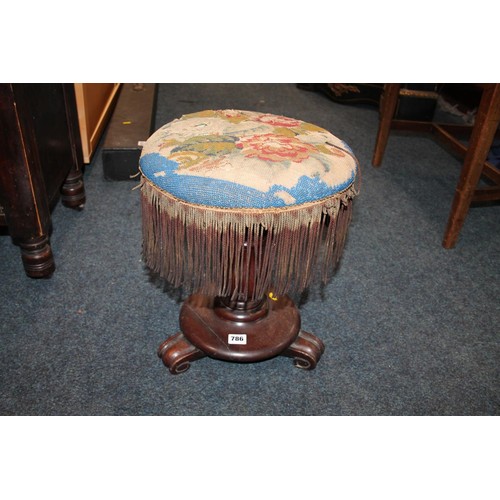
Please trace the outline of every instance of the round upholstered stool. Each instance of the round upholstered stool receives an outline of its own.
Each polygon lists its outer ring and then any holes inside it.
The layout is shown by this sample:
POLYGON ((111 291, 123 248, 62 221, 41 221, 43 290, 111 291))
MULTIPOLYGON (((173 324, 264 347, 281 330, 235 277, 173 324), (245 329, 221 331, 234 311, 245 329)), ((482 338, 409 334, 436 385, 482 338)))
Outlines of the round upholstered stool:
POLYGON ((282 355, 294 358, 296 367, 310 369, 315 367, 325 347, 319 338, 301 329, 300 315, 288 293, 304 291, 314 278, 326 282, 340 258, 351 216, 352 200, 356 194, 358 164, 349 146, 329 132, 312 124, 283 116, 239 110, 209 110, 183 116, 157 130, 144 145, 140 160, 143 224, 143 259, 149 268, 176 287, 182 287, 191 293, 182 305, 180 313, 180 331, 170 337, 160 346, 158 353, 172 374, 188 370, 190 362, 205 356, 228 361, 255 362, 282 355))

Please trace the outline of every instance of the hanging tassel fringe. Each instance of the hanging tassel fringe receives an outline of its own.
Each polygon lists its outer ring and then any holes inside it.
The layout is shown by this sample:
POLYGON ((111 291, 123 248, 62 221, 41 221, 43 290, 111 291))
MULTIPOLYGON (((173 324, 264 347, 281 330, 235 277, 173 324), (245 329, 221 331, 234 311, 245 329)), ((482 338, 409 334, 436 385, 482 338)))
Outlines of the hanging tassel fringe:
POLYGON ((277 296, 293 291, 300 292, 307 288, 319 268, 319 277, 325 284, 340 260, 352 212, 352 199, 357 193, 353 186, 333 197, 326 198, 313 203, 282 209, 222 209, 191 204, 178 199, 157 188, 146 179, 142 177, 141 184, 143 218, 143 258, 147 266, 175 287, 183 286, 190 291, 245 301, 259 299, 270 291, 277 296))

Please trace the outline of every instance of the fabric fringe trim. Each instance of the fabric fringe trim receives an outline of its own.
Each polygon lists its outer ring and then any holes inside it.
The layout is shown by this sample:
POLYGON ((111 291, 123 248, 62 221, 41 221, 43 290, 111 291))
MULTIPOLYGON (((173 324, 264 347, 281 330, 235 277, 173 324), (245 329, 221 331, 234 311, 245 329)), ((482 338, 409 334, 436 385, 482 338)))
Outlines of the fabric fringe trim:
POLYGON ((225 297, 240 301, 256 300, 272 291, 275 297, 292 291, 300 292, 307 288, 313 278, 318 278, 325 284, 340 260, 352 212, 352 199, 358 193, 352 185, 340 194, 316 202, 287 208, 265 209, 227 209, 191 204, 176 198, 155 186, 143 177, 141 183, 143 234, 143 258, 146 265, 175 287, 183 287, 192 292, 225 297))

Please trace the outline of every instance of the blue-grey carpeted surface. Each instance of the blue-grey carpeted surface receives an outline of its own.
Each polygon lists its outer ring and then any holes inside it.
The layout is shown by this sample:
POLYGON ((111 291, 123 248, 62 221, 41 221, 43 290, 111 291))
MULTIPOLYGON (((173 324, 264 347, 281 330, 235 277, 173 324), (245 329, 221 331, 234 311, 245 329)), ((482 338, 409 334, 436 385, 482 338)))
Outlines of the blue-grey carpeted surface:
POLYGON ((341 265, 331 283, 323 290, 313 286, 301 306, 302 326, 322 338, 327 348, 315 371, 300 371, 285 357, 254 364, 235 364, 203 358, 182 375, 171 376, 156 355, 157 346, 170 334, 177 331, 179 303, 174 294, 167 293, 151 279, 141 260, 141 217, 136 182, 105 182, 99 151, 85 172, 87 205, 81 213, 58 206, 54 209, 52 243, 57 269, 51 280, 31 280, 24 275, 19 253, 7 235, 0 238, 0 415, 500 415, 500 308, 500 206, 471 208, 456 249, 443 250, 441 242, 461 163, 433 141, 421 136, 391 135, 382 168, 373 169, 371 160, 378 120, 376 108, 335 104, 322 95, 299 90, 294 84, 164 84, 159 87, 157 127, 184 113, 216 108, 239 108, 282 114, 318 124, 348 142, 362 166, 361 195, 356 199, 353 220, 341 265))

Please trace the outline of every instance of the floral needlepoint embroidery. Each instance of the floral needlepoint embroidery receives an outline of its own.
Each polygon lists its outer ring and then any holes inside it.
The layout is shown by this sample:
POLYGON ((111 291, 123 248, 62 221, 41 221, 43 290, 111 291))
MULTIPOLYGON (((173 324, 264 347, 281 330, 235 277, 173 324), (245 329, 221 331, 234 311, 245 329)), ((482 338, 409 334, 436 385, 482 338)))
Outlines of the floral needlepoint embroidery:
POLYGON ((293 137, 286 137, 271 133, 258 135, 242 138, 236 143, 236 147, 242 150, 243 155, 250 158, 255 157, 265 161, 271 161, 280 162, 286 159, 296 162, 300 162, 306 159, 317 150, 314 146, 303 142, 293 137))
POLYGON ((262 209, 284 208, 317 201, 348 189, 354 179, 357 168, 356 160, 346 144, 326 130, 294 118, 266 113, 231 109, 221 110, 208 110, 186 115, 165 125, 155 132, 143 146, 140 162, 140 170, 160 188, 177 198, 192 203, 223 208, 262 209))

